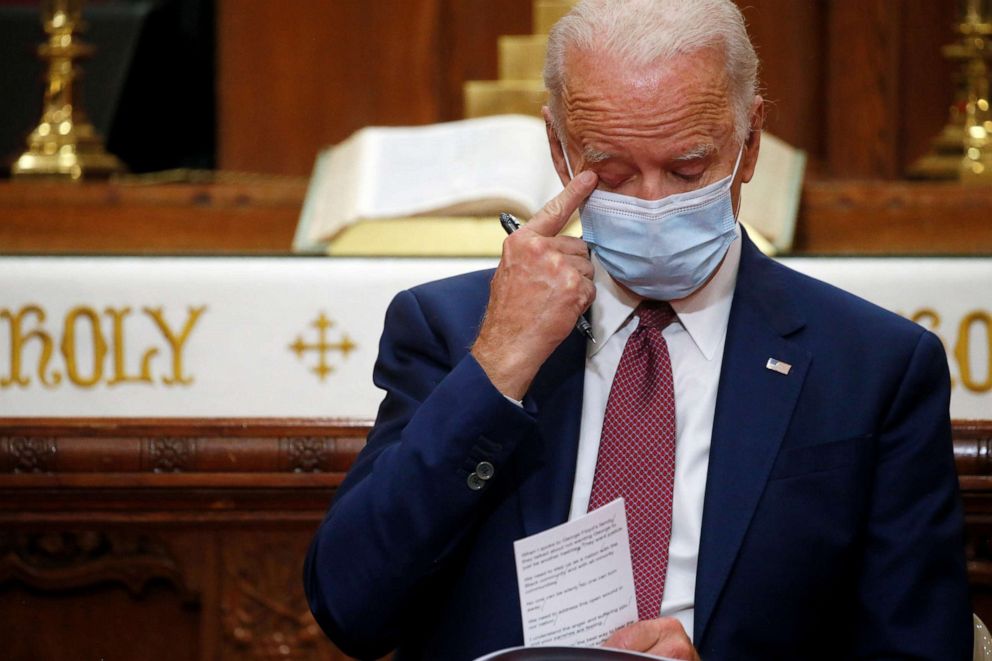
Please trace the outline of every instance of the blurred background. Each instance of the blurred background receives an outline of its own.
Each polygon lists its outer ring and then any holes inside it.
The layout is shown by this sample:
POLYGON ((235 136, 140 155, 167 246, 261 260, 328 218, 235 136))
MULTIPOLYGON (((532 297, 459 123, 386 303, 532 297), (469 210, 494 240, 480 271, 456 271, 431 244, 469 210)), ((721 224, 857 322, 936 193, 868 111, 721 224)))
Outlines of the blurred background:
MULTIPOLYGON (((146 172, 178 167, 213 168, 216 163, 216 133, 214 3, 210 0, 94 0, 85 5, 86 29, 83 39, 96 48, 93 57, 83 62, 83 105, 97 130, 105 137, 108 149, 121 158, 132 172, 146 172)), ((0 111, 0 153, 8 158, 24 149, 25 137, 40 117, 43 86, 41 62, 35 53, 43 38, 38 0, 0 0, 0 89, 4 90, 0 111)))
MULTIPOLYGON (((56 238, 70 227, 33 210, 31 201, 61 201, 65 217, 88 217, 77 196, 0 185, 0 205, 9 219, 0 225, 0 249, 20 251, 288 250, 308 176, 319 150, 368 125, 420 125, 466 117, 466 86, 500 78, 501 39, 536 33, 538 0, 93 0, 85 4, 85 41, 96 49, 83 63, 83 103, 108 148, 135 174, 191 167, 211 182, 245 182, 230 173, 263 175, 270 178, 243 191, 218 188, 195 193, 224 209, 225 191, 267 205, 279 216, 280 229, 259 240, 201 234, 198 241, 146 235, 95 237, 74 220, 72 245, 56 238), (39 221, 49 227, 40 238, 39 221)), ((796 252, 980 252, 992 249, 992 231, 968 209, 990 209, 973 190, 949 201, 943 189, 904 187, 953 113, 961 114, 961 64, 947 59, 941 49, 962 39, 957 28, 969 3, 987 13, 987 0, 749 0, 741 5, 762 62, 761 84, 769 108, 766 130, 807 154, 806 179, 793 246, 796 252)), ((0 0, 0 155, 8 167, 16 158, 41 111, 43 66, 34 52, 43 38, 37 0, 0 0)), ((155 203, 184 207, 190 197, 172 188, 155 203)), ((115 202, 142 206, 140 193, 115 202)))
MULTIPOLYGON (((464 117, 464 82, 497 78, 497 37, 533 32, 533 0, 291 0, 92 0, 86 4, 86 40, 97 48, 85 65, 84 104, 112 150, 136 173, 183 166, 293 175, 308 175, 318 148, 338 142, 362 126, 421 124, 464 117)), ((741 3, 762 62, 762 86, 770 104, 767 129, 809 154, 812 171, 825 177, 895 179, 904 176, 944 124, 953 98, 953 67, 941 54, 941 46, 954 41, 959 0, 752 0, 741 3)), ((37 0, 0 0, 0 88, 4 89, 0 118, 0 147, 6 156, 17 152, 40 111, 42 68, 34 52, 42 37, 37 0)))

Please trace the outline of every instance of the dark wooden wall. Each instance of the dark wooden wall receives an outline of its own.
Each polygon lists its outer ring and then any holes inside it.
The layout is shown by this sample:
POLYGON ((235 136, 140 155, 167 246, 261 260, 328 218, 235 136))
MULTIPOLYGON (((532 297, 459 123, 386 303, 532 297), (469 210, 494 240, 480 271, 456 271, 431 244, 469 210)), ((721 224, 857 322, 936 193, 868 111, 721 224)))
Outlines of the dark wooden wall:
POLYGON ((362 126, 422 124, 462 117, 461 87, 463 80, 494 78, 497 69, 496 44, 497 35, 531 32, 530 0, 291 0, 218 0, 218 159, 220 168, 291 174, 308 174, 318 148, 340 141, 362 126))
MULTIPOLYGON (((420 124, 461 118, 463 81, 496 78, 498 35, 531 33, 531 0, 217 0, 219 166, 225 169, 308 175, 318 148, 341 140, 360 127, 373 124, 420 124)), ((810 153, 812 172, 831 178, 899 178, 943 125, 952 96, 951 68, 940 56, 940 47, 952 39, 957 0, 739 0, 763 64, 763 90, 771 102, 768 129, 810 153)))

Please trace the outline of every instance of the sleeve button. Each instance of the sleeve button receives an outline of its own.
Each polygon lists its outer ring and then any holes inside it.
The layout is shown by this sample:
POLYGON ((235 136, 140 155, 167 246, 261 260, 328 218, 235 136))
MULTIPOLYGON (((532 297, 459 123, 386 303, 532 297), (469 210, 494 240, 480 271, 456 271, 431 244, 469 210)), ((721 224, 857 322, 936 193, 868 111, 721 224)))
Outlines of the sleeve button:
POLYGON ((482 461, 477 464, 475 471, 479 478, 485 481, 490 479, 494 476, 495 470, 493 464, 487 461, 482 461))
POLYGON ((485 485, 485 481, 476 473, 470 473, 467 479, 467 484, 470 489, 474 491, 481 490, 485 485))

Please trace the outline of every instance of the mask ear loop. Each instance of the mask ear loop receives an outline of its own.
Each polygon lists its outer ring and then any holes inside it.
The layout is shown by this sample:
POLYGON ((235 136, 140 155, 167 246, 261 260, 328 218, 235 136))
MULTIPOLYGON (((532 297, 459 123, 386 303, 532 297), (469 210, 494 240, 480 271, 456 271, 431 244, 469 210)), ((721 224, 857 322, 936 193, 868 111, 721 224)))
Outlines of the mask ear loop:
POLYGON ((731 177, 731 181, 735 178, 739 168, 742 158, 744 149, 746 145, 747 141, 745 140, 742 144, 737 157, 733 170, 731 177))
POLYGON ((570 179, 574 178, 574 174, 570 165, 568 154, 564 142, 560 139, 559 143, 561 147, 566 165, 567 169, 570 179))
MULTIPOLYGON (((739 151, 731 177, 731 188, 732 190, 733 181, 736 177, 737 172, 742 159, 744 149, 747 143, 747 139, 745 139, 739 151)), ((734 210, 734 216, 736 222, 738 220, 742 197, 739 191, 736 207, 734 210)))
MULTIPOLYGON (((559 139, 559 144, 560 144, 570 179, 574 179, 574 175, 570 164, 568 155, 567 150, 563 141, 559 139)), ((587 244, 587 250, 591 255, 591 249, 587 244)), ((585 317, 582 318, 585 319, 585 317)))

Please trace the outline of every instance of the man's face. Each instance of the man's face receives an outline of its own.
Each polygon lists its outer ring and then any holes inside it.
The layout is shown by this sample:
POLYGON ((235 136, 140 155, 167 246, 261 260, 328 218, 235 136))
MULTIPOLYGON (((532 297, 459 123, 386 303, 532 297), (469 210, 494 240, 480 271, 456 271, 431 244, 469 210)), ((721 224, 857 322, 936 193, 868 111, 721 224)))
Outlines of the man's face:
MULTIPOLYGON (((741 144, 735 139, 733 110, 729 102, 729 86, 720 52, 705 50, 679 57, 665 65, 633 68, 621 61, 586 52, 572 52, 569 57, 567 83, 562 98, 569 161, 575 173, 589 168, 599 175, 600 189, 656 201, 672 194, 694 190, 724 178, 732 172, 741 144)), ((741 183, 751 179, 759 141, 753 137, 747 145, 733 190, 735 208, 741 183)), ((567 181, 567 170, 556 139, 552 139, 552 152, 558 172, 567 181)), ((760 118, 761 98, 755 97, 751 117, 760 118)))

